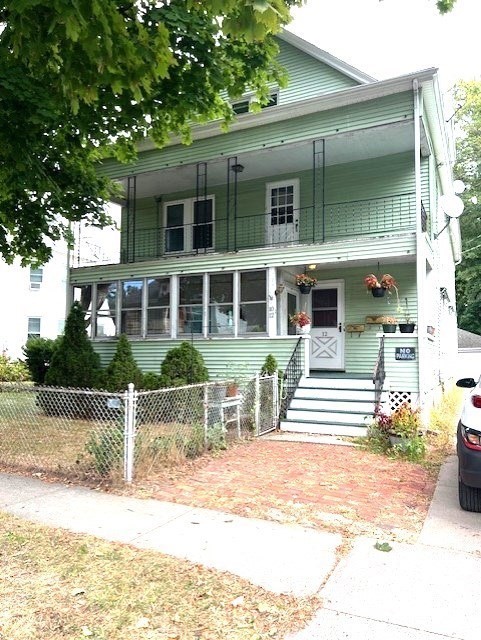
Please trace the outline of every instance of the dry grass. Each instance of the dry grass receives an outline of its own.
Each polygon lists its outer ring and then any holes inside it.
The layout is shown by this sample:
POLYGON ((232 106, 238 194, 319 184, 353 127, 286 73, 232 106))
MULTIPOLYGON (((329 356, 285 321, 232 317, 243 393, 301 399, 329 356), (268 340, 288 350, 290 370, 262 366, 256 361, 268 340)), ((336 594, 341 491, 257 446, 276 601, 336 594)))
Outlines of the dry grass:
POLYGON ((427 438, 427 451, 426 464, 436 472, 447 456, 455 452, 455 436, 463 399, 463 390, 454 386, 443 395, 439 403, 431 410, 427 438))
POLYGON ((5 514, 0 514, 0 532, 2 560, 2 580, 0 584, 0 638, 11 640, 77 640, 88 638, 95 640, 164 640, 171 639, 194 640, 256 640, 282 637, 287 632, 304 626, 321 602, 316 598, 296 599, 292 597, 274 595, 241 579, 159 554, 32 524, 5 514))

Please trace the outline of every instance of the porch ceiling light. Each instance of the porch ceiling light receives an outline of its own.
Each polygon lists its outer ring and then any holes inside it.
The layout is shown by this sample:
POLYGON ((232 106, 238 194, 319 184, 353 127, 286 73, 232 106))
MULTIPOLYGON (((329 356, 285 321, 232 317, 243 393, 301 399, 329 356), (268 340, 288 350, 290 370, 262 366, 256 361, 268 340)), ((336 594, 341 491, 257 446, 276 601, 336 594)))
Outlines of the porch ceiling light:
POLYGON ((309 264, 308 267, 309 270, 315 270, 317 268, 317 264, 309 264))
POLYGON ((241 163, 237 163, 231 166, 231 170, 235 173, 240 173, 244 171, 244 165, 240 164, 241 163))

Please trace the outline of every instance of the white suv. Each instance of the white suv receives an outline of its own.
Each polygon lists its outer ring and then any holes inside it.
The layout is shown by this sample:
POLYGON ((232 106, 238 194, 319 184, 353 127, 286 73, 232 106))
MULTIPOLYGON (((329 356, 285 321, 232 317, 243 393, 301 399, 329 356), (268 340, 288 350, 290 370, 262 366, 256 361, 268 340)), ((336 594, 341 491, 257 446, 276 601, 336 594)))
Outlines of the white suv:
POLYGON ((459 501, 461 508, 468 511, 481 512, 481 376, 477 382, 472 378, 463 378, 457 381, 456 386, 471 389, 470 393, 466 396, 458 426, 457 435, 457 450, 459 466, 458 480, 459 492, 459 501))

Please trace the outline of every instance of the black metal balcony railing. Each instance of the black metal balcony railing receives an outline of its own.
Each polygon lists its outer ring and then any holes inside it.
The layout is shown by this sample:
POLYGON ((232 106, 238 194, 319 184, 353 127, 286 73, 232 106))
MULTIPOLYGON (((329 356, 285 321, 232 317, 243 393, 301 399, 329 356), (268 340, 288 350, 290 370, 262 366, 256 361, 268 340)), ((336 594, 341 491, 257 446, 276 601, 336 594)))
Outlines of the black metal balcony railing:
POLYGON ((415 228, 415 202, 414 193, 404 193, 393 196, 364 200, 340 202, 326 204, 323 211, 321 206, 311 206, 272 213, 261 213, 250 215, 239 215, 234 219, 218 216, 213 221, 170 227, 142 228, 138 225, 134 233, 122 235, 121 262, 132 262, 182 254, 197 254, 211 251, 224 252, 246 249, 300 244, 321 243, 342 238, 351 238, 395 232, 415 228))

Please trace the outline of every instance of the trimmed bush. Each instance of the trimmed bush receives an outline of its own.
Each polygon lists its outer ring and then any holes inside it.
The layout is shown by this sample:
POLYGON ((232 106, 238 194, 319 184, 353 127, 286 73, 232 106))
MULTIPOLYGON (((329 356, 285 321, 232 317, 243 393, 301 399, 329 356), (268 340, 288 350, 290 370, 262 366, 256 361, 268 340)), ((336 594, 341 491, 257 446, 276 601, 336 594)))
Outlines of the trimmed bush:
POLYGON ((199 351, 192 345, 188 341, 183 341, 180 346, 170 349, 167 353, 161 366, 162 382, 163 386, 180 386, 205 382, 209 379, 207 368, 205 367, 203 358, 199 351))
POLYGON ((28 339, 22 350, 25 357, 25 361, 30 373, 31 378, 35 384, 44 384, 46 375, 52 360, 54 352, 58 346, 59 340, 58 338, 54 340, 40 337, 33 337, 28 339))
POLYGON ((102 377, 103 387, 108 391, 114 392, 123 391, 127 388, 129 383, 133 383, 137 389, 142 387, 143 376, 132 354, 130 342, 125 334, 121 334, 118 341, 116 351, 110 363, 103 373, 102 377))
POLYGON ((100 359, 93 349, 85 328, 85 315, 79 302, 75 302, 66 320, 64 335, 60 337, 58 346, 54 351, 51 363, 45 377, 45 384, 52 386, 84 388, 94 388, 98 386, 100 371, 100 359))
POLYGON ((14 361, 4 353, 2 354, 0 354, 0 382, 22 382, 30 379, 29 371, 25 363, 18 361, 14 361))
POLYGON ((261 375, 267 375, 272 376, 278 369, 278 364, 276 358, 272 354, 268 354, 261 369, 261 375))

